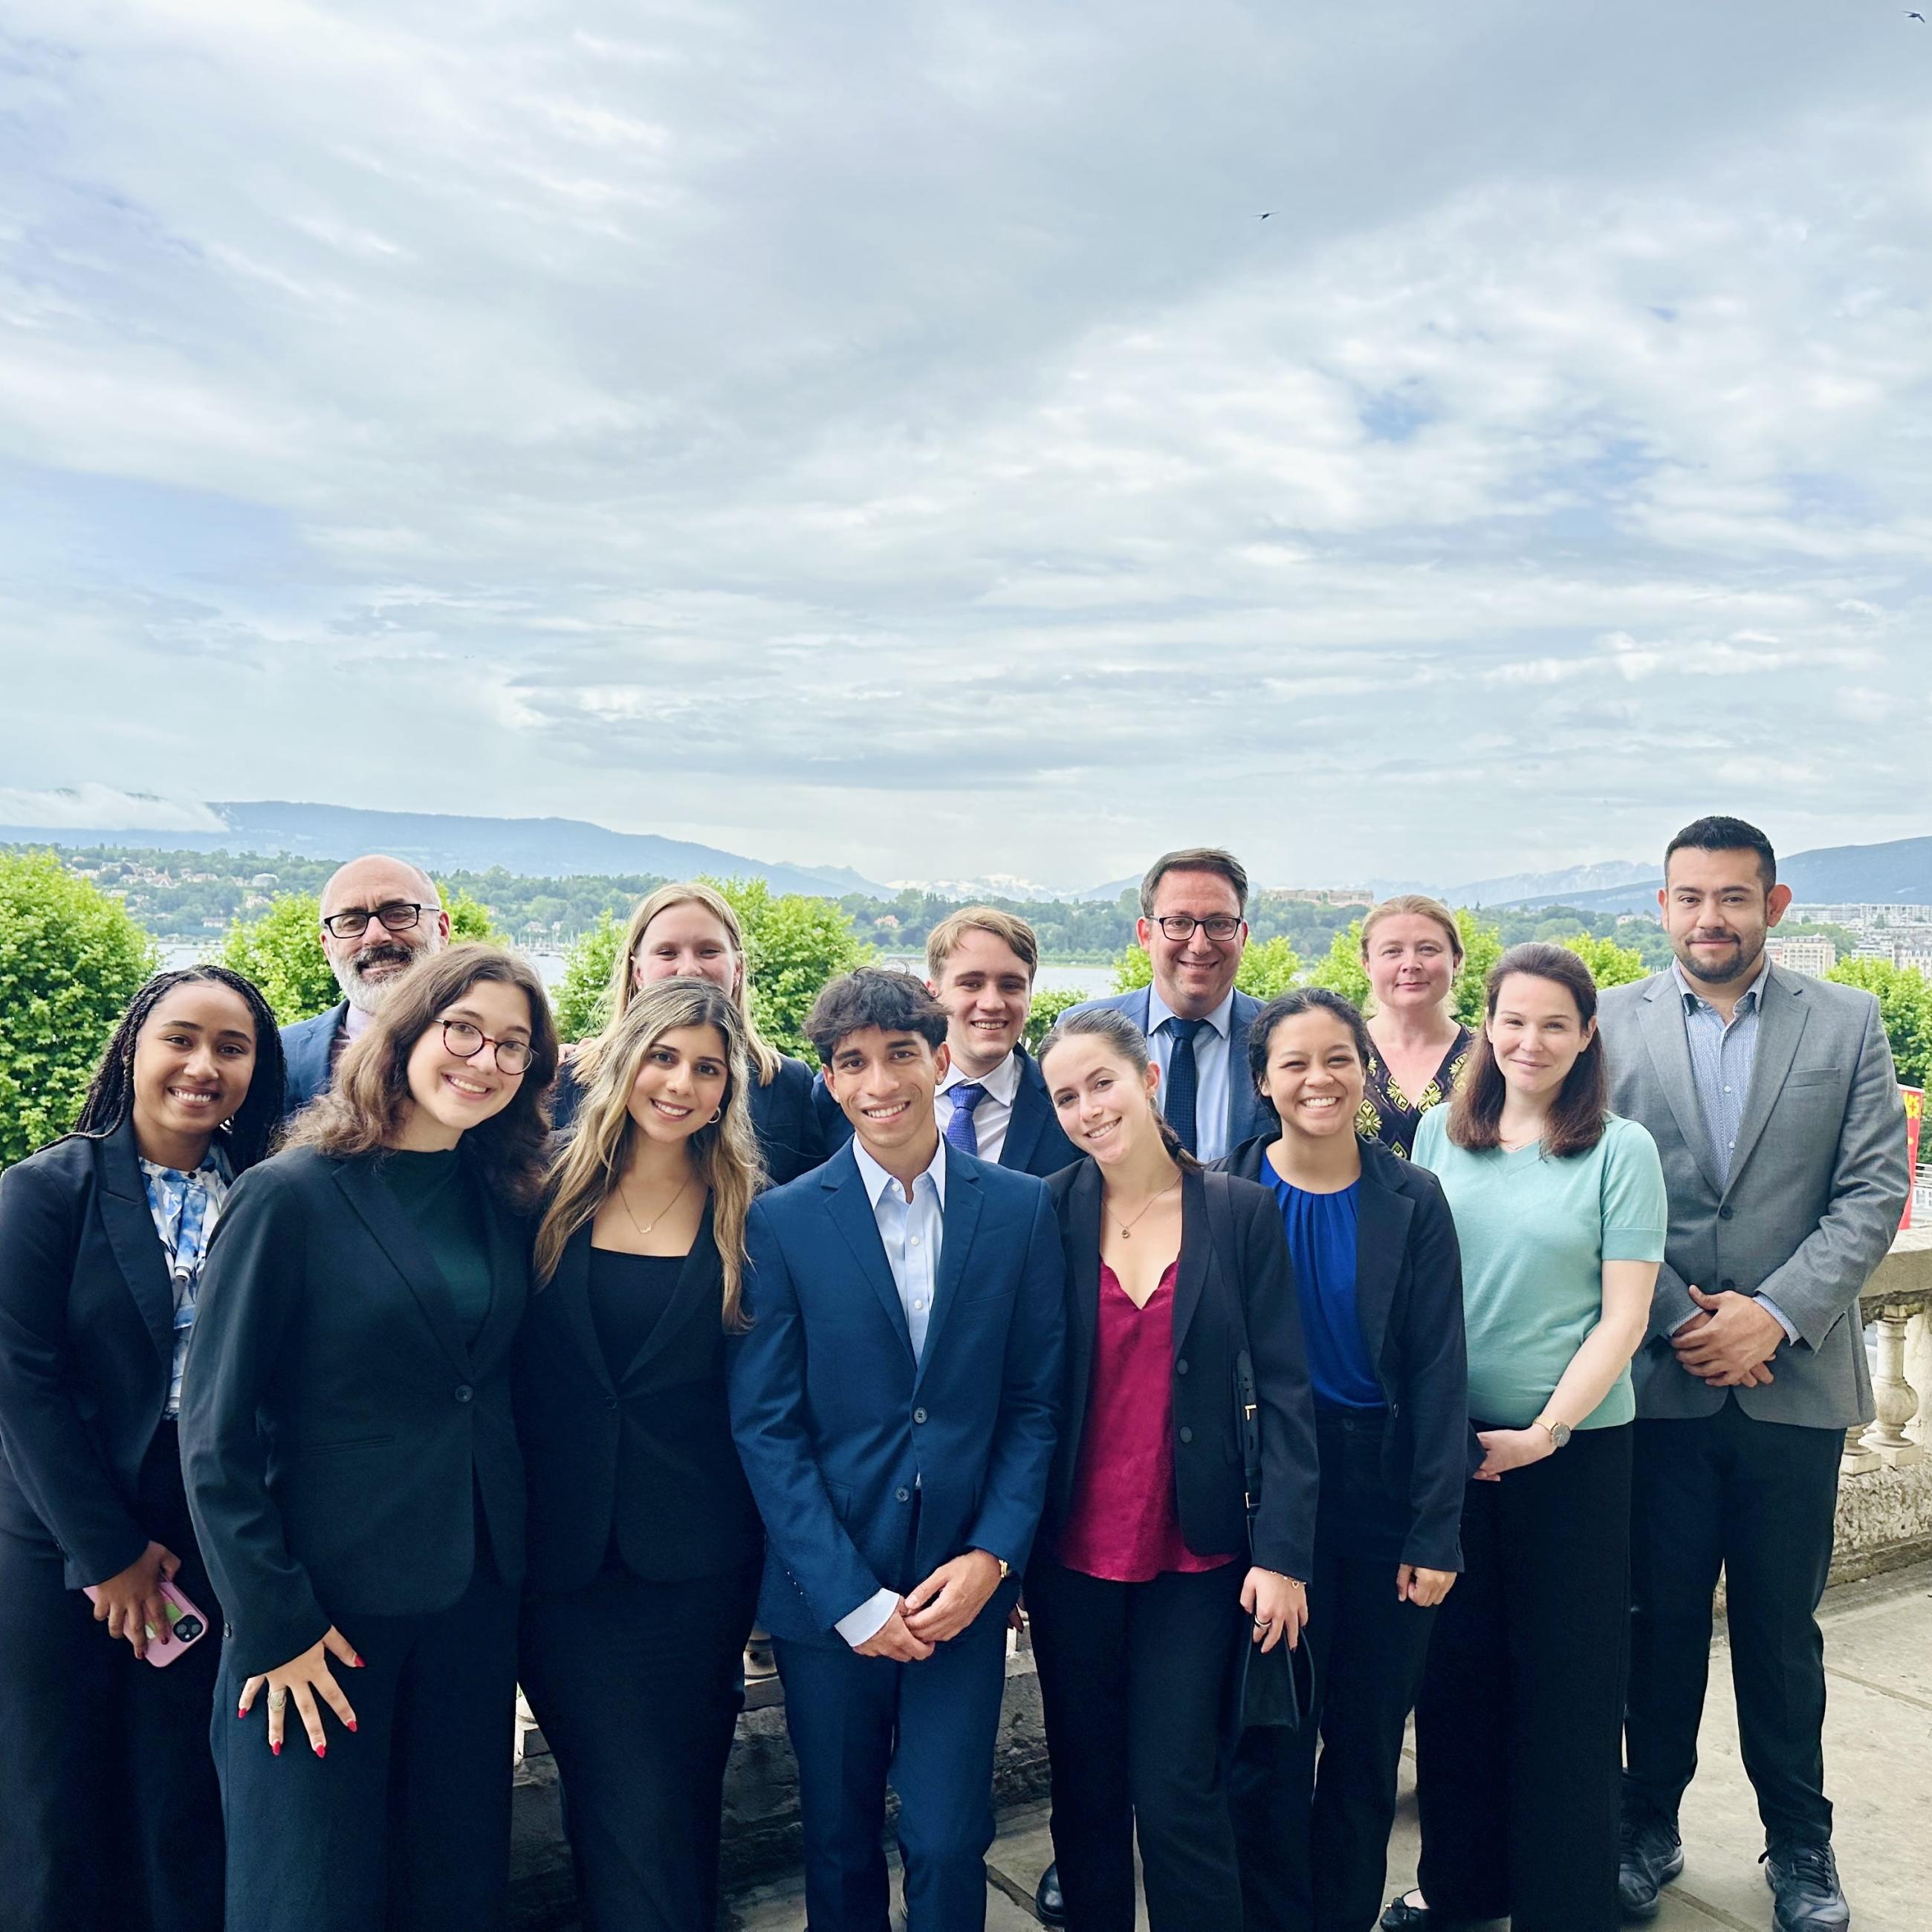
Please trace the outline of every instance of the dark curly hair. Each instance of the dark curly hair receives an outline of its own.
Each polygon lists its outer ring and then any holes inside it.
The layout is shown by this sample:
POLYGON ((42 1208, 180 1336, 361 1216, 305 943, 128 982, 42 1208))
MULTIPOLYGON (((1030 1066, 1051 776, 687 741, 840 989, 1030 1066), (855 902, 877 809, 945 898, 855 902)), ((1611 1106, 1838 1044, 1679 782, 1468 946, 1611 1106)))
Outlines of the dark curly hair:
POLYGON ((478 982, 494 982, 515 987, 524 992, 530 1007, 531 1062, 503 1109, 464 1133, 463 1144, 485 1185, 521 1209, 535 1204, 548 1162, 548 1116, 544 1098, 559 1065, 559 1041, 547 993, 536 970, 522 957, 495 944, 468 941, 420 958, 394 981, 368 1028, 344 1052, 332 1089, 304 1109, 290 1132, 289 1145, 310 1147, 339 1159, 376 1154, 388 1144, 411 1102, 406 1069, 413 1048, 444 1010, 478 982))
POLYGON ((221 1144, 233 1171, 237 1174, 266 1156, 282 1117, 285 1078, 284 1059, 278 1024, 264 998, 249 979, 226 967, 210 964, 170 970, 154 975, 138 991, 112 1033, 86 1095, 73 1132, 99 1138, 113 1133, 130 1115, 134 1103, 133 1070, 137 1041, 142 1028, 164 997, 184 985, 200 982, 218 984, 238 995, 250 1011, 255 1032, 256 1060, 247 1094, 235 1114, 223 1125, 221 1144))
POLYGON ((860 967, 832 980, 821 991, 804 1024, 804 1030, 823 1062, 829 1066, 841 1041, 849 1034, 870 1028, 917 1034, 935 1049, 946 1042, 949 1022, 946 1012, 921 980, 907 971, 874 967, 860 967))

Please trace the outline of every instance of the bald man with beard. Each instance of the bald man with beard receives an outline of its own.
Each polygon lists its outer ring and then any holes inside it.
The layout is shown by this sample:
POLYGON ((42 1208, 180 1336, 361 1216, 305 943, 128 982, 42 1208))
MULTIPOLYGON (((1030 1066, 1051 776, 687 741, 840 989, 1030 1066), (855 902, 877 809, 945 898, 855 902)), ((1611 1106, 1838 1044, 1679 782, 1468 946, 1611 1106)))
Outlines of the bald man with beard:
POLYGON ((448 943, 451 923, 434 881, 420 868, 388 855, 373 854, 354 859, 340 867, 324 886, 320 901, 321 944, 344 999, 326 1012, 280 1029, 287 1072, 284 1117, 290 1118, 330 1086, 341 1052, 370 1023, 392 982, 420 956, 441 951, 448 943))

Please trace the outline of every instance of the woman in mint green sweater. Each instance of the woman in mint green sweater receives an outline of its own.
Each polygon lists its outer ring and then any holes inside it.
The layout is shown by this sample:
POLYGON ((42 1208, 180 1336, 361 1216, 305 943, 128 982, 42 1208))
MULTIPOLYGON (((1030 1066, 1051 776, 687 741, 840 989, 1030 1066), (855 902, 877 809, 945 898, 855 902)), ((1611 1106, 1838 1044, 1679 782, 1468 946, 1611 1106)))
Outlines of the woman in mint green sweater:
POLYGON ((1440 1180, 1455 1220, 1462 1256, 1470 1412, 1484 1455, 1466 1491, 1462 1524, 1466 1575, 1439 1612, 1417 1715, 1421 1889, 1390 1906, 1382 1922, 1391 1932, 1434 1932, 1509 1916, 1516 1932, 1612 1932, 1621 1923, 1616 1893, 1622 1715, 1627 1648, 1632 1358, 1645 1333, 1667 1222, 1666 1192, 1655 1145, 1642 1126, 1608 1113, 1593 980, 1576 954, 1533 944, 1508 952, 1487 977, 1486 1020, 1454 1102, 1424 1118, 1413 1157, 1440 1180))

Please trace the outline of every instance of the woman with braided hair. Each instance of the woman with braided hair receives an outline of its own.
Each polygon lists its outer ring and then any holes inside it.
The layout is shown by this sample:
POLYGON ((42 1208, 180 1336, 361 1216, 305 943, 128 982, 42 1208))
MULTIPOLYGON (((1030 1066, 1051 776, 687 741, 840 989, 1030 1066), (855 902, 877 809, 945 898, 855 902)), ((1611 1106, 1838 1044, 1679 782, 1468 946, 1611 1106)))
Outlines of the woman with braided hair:
POLYGON ((73 1132, 10 1168, 0 1182, 0 1732, 25 1768, 0 1807, 0 1869, 8 1874, 9 1923, 51 1932, 121 1922, 163 1932, 209 1932, 223 1924, 223 1834, 208 1729, 223 1618, 188 1514, 176 1436, 182 1377, 207 1244, 232 1181, 263 1157, 280 1114, 284 1058, 273 1016, 248 980, 216 965, 158 974, 139 992, 110 1039, 73 1132), (163 1669, 145 1660, 170 1622, 164 1586, 193 1606, 203 1630, 163 1669))

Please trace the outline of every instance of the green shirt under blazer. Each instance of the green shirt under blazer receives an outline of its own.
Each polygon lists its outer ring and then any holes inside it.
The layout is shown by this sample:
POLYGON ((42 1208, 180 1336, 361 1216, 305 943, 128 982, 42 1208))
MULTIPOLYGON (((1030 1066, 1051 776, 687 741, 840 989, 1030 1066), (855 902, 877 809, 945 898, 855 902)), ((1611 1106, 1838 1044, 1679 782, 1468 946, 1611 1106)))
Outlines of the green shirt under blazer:
MULTIPOLYGON (((1562 1374, 1602 1315, 1602 1267, 1606 1261, 1660 1262, 1664 1257, 1668 1207, 1660 1161, 1651 1135, 1636 1123, 1611 1114, 1594 1148, 1559 1159, 1535 1144, 1517 1150, 1470 1150, 1456 1146, 1448 1134, 1450 1108, 1444 1106, 1423 1116, 1412 1158, 1438 1177, 1454 1219, 1462 1256, 1470 1418, 1479 1424, 1527 1427, 1541 1414, 1562 1374)), ((1631 1376, 1626 1366, 1602 1402, 1578 1426, 1592 1430, 1631 1422, 1636 1412, 1631 1376)))

